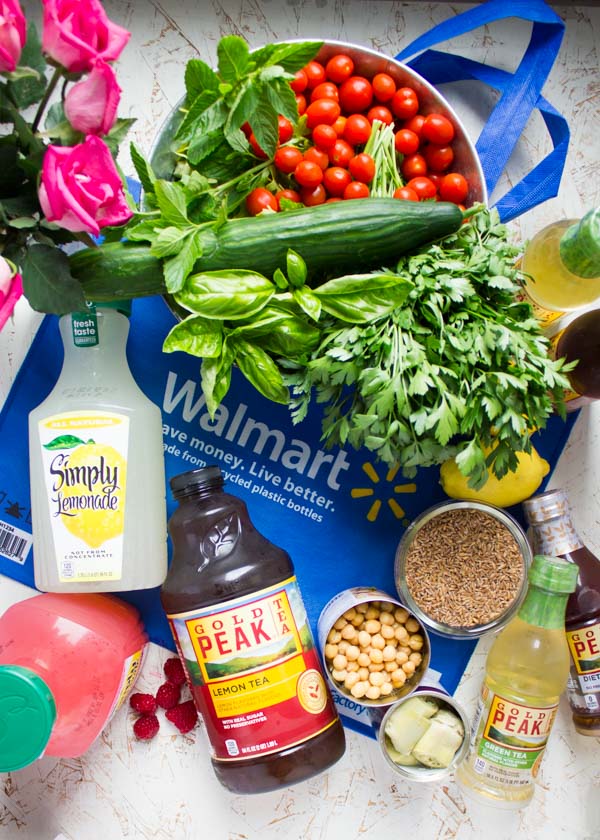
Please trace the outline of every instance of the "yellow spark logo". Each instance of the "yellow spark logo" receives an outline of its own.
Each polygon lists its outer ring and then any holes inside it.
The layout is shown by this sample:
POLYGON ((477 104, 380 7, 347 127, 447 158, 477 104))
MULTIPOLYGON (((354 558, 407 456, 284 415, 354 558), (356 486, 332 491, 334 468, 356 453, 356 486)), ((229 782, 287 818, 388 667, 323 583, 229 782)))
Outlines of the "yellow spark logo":
MULTIPOLYGON (((382 506, 382 500, 379 498, 375 498, 370 506, 366 517, 368 521, 374 522, 377 518, 382 506)), ((356 499, 375 496, 375 488, 371 487, 362 487, 351 489, 351 497, 356 499)), ((405 511, 391 494, 387 499, 387 504, 396 518, 400 519, 405 515, 405 511)), ((371 463, 364 463, 362 469, 374 485, 379 485, 381 481, 380 477, 371 463)), ((394 494, 405 493, 416 493, 416 483, 396 484, 392 489, 394 494)), ((389 469, 385 475, 385 482, 392 485, 399 469, 399 465, 389 469)), ((389 492, 389 488, 381 487, 384 492, 389 492)))

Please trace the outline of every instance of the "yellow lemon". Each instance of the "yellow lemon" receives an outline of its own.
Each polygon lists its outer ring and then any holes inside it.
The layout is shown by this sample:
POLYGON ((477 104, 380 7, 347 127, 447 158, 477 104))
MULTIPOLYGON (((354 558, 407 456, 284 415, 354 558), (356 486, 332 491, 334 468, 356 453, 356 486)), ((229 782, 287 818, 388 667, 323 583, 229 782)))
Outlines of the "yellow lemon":
POLYGON ((62 510, 68 510, 70 515, 64 515, 62 519, 68 531, 82 540, 91 548, 98 548, 107 540, 123 533, 126 477, 126 461, 114 447, 104 444, 89 443, 81 445, 74 449, 63 468, 65 482, 61 489, 63 499, 62 510))
POLYGON ((531 453, 517 452, 518 467, 514 472, 510 472, 500 479, 490 472, 484 485, 478 491, 468 486, 468 478, 461 473, 454 459, 450 459, 442 464, 440 470, 440 482, 446 494, 452 498, 474 500, 488 503, 500 507, 508 507, 524 500, 533 495, 550 469, 549 463, 532 447, 531 453))

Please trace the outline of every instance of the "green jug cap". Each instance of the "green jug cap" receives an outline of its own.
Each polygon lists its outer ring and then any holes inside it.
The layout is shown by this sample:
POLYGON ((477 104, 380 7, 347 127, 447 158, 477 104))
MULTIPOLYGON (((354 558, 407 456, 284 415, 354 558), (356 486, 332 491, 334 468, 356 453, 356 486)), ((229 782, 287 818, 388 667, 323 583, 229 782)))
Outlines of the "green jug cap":
POLYGON ((552 592, 569 594, 575 591, 577 584, 579 569, 577 565, 561 558, 544 555, 535 555, 529 570, 528 576, 530 584, 552 592))
POLYGON ((30 764, 42 755, 50 738, 56 717, 56 708, 53 696, 45 681, 30 669, 14 665, 0 665, 0 772, 7 772, 20 769, 30 764))
POLYGON ((582 278, 589 279, 600 277, 600 207, 587 212, 579 222, 568 227, 561 238, 559 245, 560 258, 570 272, 582 278))

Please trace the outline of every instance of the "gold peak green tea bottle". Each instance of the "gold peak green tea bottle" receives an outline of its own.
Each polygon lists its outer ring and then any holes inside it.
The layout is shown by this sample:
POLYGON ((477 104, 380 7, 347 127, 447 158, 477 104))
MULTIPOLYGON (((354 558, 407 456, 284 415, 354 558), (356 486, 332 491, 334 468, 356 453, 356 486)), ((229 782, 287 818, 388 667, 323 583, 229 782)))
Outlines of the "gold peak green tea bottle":
POLYGON ((565 688, 569 673, 569 651, 565 635, 565 613, 568 596, 575 590, 578 570, 576 566, 560 558, 536 555, 529 570, 529 589, 517 616, 502 630, 493 643, 487 657, 484 681, 467 757, 457 769, 456 778, 465 794, 491 805, 507 808, 518 808, 528 804, 534 794, 535 780, 555 717, 560 696, 565 688))

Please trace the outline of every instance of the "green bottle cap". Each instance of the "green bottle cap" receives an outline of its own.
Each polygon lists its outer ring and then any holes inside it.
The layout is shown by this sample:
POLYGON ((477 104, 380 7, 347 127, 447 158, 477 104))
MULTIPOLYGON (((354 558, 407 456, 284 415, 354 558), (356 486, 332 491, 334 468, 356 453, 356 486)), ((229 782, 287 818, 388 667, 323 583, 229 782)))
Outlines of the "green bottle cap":
POLYGON ((0 665, 0 772, 7 772, 20 769, 30 764, 42 755, 50 738, 56 717, 56 708, 53 696, 45 681, 30 669, 14 665, 0 665))
POLYGON ((561 558, 544 555, 535 555, 529 570, 528 577, 530 584, 555 593, 569 594, 575 591, 577 584, 579 569, 577 565, 561 558))
POLYGON ((590 211, 577 223, 567 228, 560 241, 559 246, 560 257, 564 264, 570 272, 580 277, 588 279, 600 277, 600 207, 590 211))

